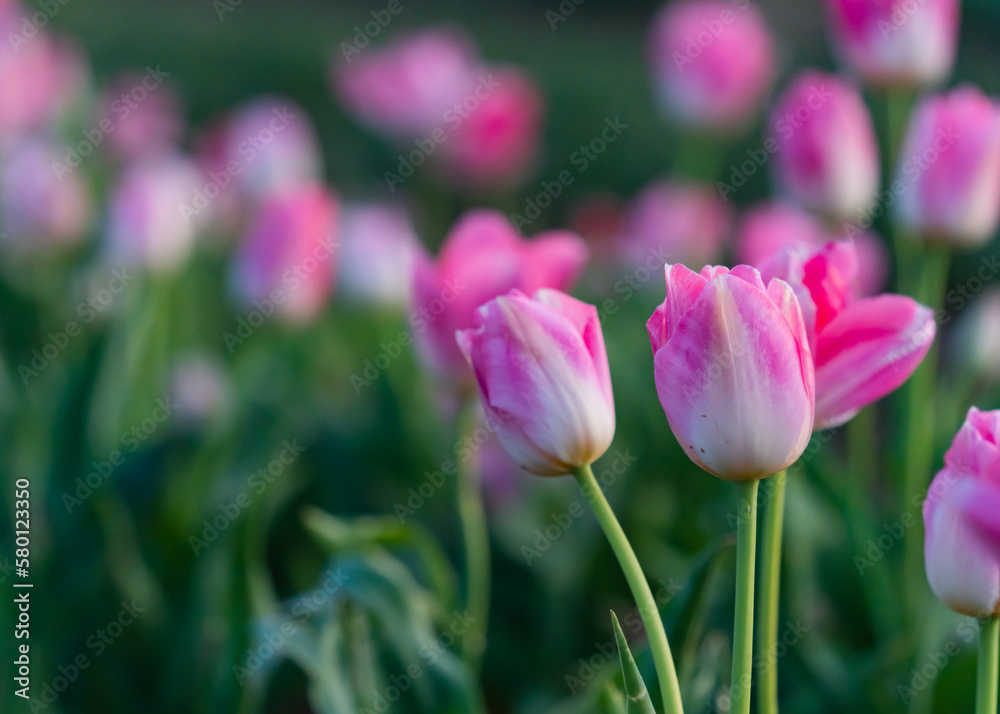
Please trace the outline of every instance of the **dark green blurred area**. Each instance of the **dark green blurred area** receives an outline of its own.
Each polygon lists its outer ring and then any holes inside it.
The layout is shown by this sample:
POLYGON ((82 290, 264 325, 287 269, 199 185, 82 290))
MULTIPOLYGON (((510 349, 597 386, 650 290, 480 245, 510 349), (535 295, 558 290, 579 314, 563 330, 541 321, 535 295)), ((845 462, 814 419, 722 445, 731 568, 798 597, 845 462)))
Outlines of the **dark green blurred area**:
MULTIPOLYGON (((435 387, 409 353, 358 397, 348 378, 406 325, 402 316, 360 312, 336 303, 320 324, 298 336, 269 325, 233 360, 216 337, 236 319, 233 313, 199 315, 197 334, 186 338, 228 360, 245 410, 236 429, 205 435, 171 429, 131 456, 114 478, 115 497, 96 499, 67 520, 58 495, 104 453, 88 443, 96 416, 89 401, 114 348, 113 335, 101 333, 66 355, 65 389, 54 409, 38 407, 17 437, 53 445, 50 489, 33 497, 51 513, 51 532, 42 532, 35 558, 50 552, 34 618, 35 682, 48 680, 80 650, 93 630, 117 616, 126 593, 144 592, 157 605, 47 711, 84 712, 305 712, 307 679, 296 666, 282 665, 268 690, 238 689, 231 671, 252 644, 250 623, 266 579, 281 601, 314 586, 324 567, 324 552, 302 525, 302 510, 311 505, 342 517, 386 514, 449 455, 455 440, 435 403, 435 387), (287 479, 270 490, 249 523, 225 535, 204 557, 192 558, 186 537, 228 489, 274 456, 275 445, 297 436, 308 448, 287 479)), ((396 150, 344 116, 329 93, 326 71, 338 45, 383 4, 244 1, 221 17, 211 1, 70 0, 52 24, 76 37, 88 54, 99 82, 122 70, 154 65, 171 74, 195 128, 247 98, 263 93, 287 94, 305 107, 321 135, 329 182, 347 198, 383 196, 382 173, 395 167, 396 150)), ((901 546, 863 578, 855 565, 856 546, 900 519, 891 484, 898 473, 900 401, 890 397, 872 416, 881 469, 871 480, 872 523, 846 524, 844 434, 818 439, 790 486, 782 623, 803 621, 809 630, 780 660, 783 702, 786 712, 906 711, 897 689, 956 626, 940 605, 927 599, 928 640, 910 641, 878 621, 906 589, 927 584, 898 582, 901 546)), ((596 192, 628 197, 669 168, 680 138, 654 108, 644 57, 646 27, 658 3, 585 2, 553 31, 545 15, 559 3, 404 2, 405 8, 377 42, 405 29, 443 22, 460 24, 474 34, 487 60, 516 62, 537 77, 549 104, 543 164, 519 194, 501 198, 500 207, 514 211, 598 132, 605 118, 620 116, 629 131, 546 210, 531 232, 563 222, 573 204, 596 192)), ((680 582, 682 596, 670 600, 665 615, 687 688, 705 702, 727 678, 732 606, 731 487, 698 471, 678 450, 656 398, 644 325, 663 288, 655 279, 605 324, 620 423, 613 452, 628 449, 639 461, 609 493, 652 581, 680 582)), ((520 549, 580 495, 568 479, 542 482, 524 477, 523 502, 512 512, 495 513, 493 617, 483 683, 491 713, 590 712, 565 678, 579 675, 611 633, 607 610, 631 611, 629 592, 589 515, 531 568, 520 549), (563 699, 580 708, 555 709, 563 699)), ((761 2, 780 42, 784 84, 789 74, 805 66, 834 67, 817 2, 761 2)), ((1000 93, 1000 10, 994 1, 966 2, 957 82, 973 81, 990 94, 1000 93)), ((942 669, 935 692, 916 711, 955 712, 971 710, 975 660, 969 651, 942 669)), ((176 323, 206 306, 225 305, 222 259, 213 255, 184 277, 176 323)), ((436 245, 450 221, 475 199, 449 197, 421 184, 414 199, 422 238, 436 245)), ((451 494, 446 489, 415 516, 440 539, 454 564, 461 552, 451 494)), ((27 347, 42 343, 50 324, 35 314, 12 314, 8 334, 22 329, 27 347)), ((766 174, 761 171, 736 196, 741 205, 768 197, 766 174)), ((761 142, 756 130, 729 147, 725 167, 761 142)), ((942 435, 954 434, 961 405, 948 405, 938 427, 942 435)), ((596 301, 613 294, 610 286, 588 284, 580 296, 596 301)), ((135 408, 140 418, 163 385, 151 383, 135 408)), ((2 304, 14 312, 26 306, 5 285, 2 304)), ((4 631, 0 644, 6 674, 9 639, 4 631)), ((418 711, 403 701, 391 711, 418 711)))

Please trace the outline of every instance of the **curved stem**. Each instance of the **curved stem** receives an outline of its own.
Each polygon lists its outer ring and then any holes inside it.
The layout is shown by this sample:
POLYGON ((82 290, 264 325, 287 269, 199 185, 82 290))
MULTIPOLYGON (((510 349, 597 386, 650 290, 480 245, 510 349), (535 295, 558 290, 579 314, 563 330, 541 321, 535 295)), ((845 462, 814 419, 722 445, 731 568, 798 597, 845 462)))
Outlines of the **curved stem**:
POLYGON ((980 620, 980 628, 977 685, 976 714, 996 714, 998 697, 998 662, 1000 646, 1000 618, 994 616, 987 620, 980 620))
POLYGON ((594 476, 590 466, 586 465, 573 472, 605 535, 614 552, 629 585, 645 627, 661 690, 665 714, 682 714, 683 708, 679 684, 669 644, 656 601, 633 550, 594 476))
POLYGON ((736 599, 730 712, 734 714, 749 714, 752 678, 754 589, 756 546, 758 480, 738 482, 737 568, 736 579, 736 599))
POLYGON ((760 711, 764 714, 778 714, 777 669, 777 647, 781 559, 787 473, 783 471, 772 477, 774 490, 767 502, 764 516, 761 571, 761 600, 758 613, 758 648, 761 670, 759 674, 759 697, 760 711))
MULTIPOLYGON (((459 466, 457 478, 458 509, 464 544, 466 579, 466 609, 471 625, 463 636, 463 651, 474 672, 478 677, 486 644, 489 618, 491 575, 489 532, 478 473, 474 463, 466 463, 459 466)), ((459 422, 460 437, 475 429, 477 411, 469 408, 459 422)))

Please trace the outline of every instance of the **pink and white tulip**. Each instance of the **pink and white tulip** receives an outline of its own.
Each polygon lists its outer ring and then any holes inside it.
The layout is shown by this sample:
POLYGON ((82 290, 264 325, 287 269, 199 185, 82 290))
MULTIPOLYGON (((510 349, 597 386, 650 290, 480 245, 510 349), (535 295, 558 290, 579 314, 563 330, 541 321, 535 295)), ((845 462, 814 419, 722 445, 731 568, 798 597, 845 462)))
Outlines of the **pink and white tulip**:
POLYGON ((179 98, 172 86, 162 81, 154 81, 149 74, 128 73, 115 77, 100 97, 95 125, 105 133, 109 148, 120 159, 137 160, 145 156, 163 155, 177 149, 185 127, 179 98))
POLYGON ((868 207, 878 192, 880 176, 880 164, 872 120, 861 96, 856 89, 841 78, 811 71, 799 75, 779 98, 771 115, 771 131, 778 145, 773 160, 775 181, 782 195, 804 208, 836 218, 852 219, 868 207))
POLYGON ((780 278, 792 286, 800 304, 815 365, 815 416, 817 429, 831 428, 845 423, 861 409, 898 388, 917 368, 929 349, 936 333, 933 311, 906 296, 889 294, 860 298, 856 285, 858 251, 850 242, 830 243, 817 251, 787 249, 770 260, 760 269, 765 278, 780 278))
POLYGON ((1000 614, 1000 445, 1000 411, 981 412, 973 406, 945 456, 945 468, 934 478, 923 506, 925 530, 925 561, 928 580, 935 595, 950 609, 966 615, 981 617, 1000 614))
POLYGON ((925 98, 915 110, 901 150, 896 179, 904 185, 895 206, 897 218, 905 225, 929 239, 942 241, 965 247, 981 245, 995 234, 1000 216, 1000 107, 977 88, 965 86, 948 93, 925 98))
POLYGON ((905 87, 922 86, 942 82, 950 73, 955 59, 958 38, 959 0, 927 0, 912 3, 908 0, 827 0, 828 15, 831 21, 834 46, 844 63, 867 82, 876 86, 905 87))
POLYGON ((236 258, 234 269, 234 285, 244 302, 260 309, 259 304, 269 301, 281 316, 293 322, 305 323, 315 318, 327 304, 333 289, 336 267, 338 202, 331 192, 319 184, 309 184, 286 189, 263 200, 250 225, 236 258))
POLYGON ((809 441, 814 421, 814 385, 813 362, 802 312, 790 285, 774 278, 766 287, 756 269, 745 265, 732 268, 705 266, 700 274, 677 264, 665 266, 667 298, 646 323, 654 353, 656 389, 671 429, 688 456, 701 468, 721 478, 734 481, 760 479, 789 467, 802 453, 809 441))
POLYGON ((531 299, 518 291, 493 299, 478 310, 475 327, 457 332, 457 342, 474 373, 487 416, 498 426, 498 438, 515 462, 529 472, 543 476, 565 475, 596 460, 609 448, 615 432, 615 414, 610 372, 597 309, 555 290, 542 289, 531 299))
POLYGON ((542 288, 568 289, 580 274, 587 259, 587 249, 581 238, 567 231, 548 231, 529 242, 522 240, 505 215, 494 210, 475 210, 464 215, 451 230, 436 261, 423 253, 417 255, 414 276, 414 311, 410 318, 425 361, 439 373, 465 372, 465 360, 454 339, 455 331, 471 328, 475 322, 477 309, 487 301, 516 289, 531 294, 542 288))
POLYGON ((713 189, 707 186, 676 184, 660 180, 644 188, 627 208, 623 217, 618 242, 620 253, 619 261, 631 266, 641 265, 653 255, 659 258, 659 264, 669 261, 691 265, 704 265, 718 258, 723 248, 730 229, 731 219, 730 211, 713 189))
POLYGON ((183 214, 180 209, 200 183, 200 175, 192 162, 179 156, 165 156, 135 164, 125 170, 112 191, 107 222, 107 236, 110 252, 115 259, 131 265, 141 265, 153 270, 172 270, 186 260, 192 250, 196 235, 202 226, 197 217, 183 214))
POLYGON ((753 120, 771 85, 776 71, 773 40, 760 12, 750 3, 737 4, 720 0, 688 0, 666 5, 655 19, 650 41, 650 55, 657 98, 666 111, 684 123, 717 131, 730 131, 743 128, 753 120))
POLYGON ((411 301, 414 264, 419 247, 419 242, 406 211, 401 207, 377 204, 359 204, 345 207, 340 231, 341 239, 338 290, 347 297, 361 302, 398 307, 406 306, 411 301))

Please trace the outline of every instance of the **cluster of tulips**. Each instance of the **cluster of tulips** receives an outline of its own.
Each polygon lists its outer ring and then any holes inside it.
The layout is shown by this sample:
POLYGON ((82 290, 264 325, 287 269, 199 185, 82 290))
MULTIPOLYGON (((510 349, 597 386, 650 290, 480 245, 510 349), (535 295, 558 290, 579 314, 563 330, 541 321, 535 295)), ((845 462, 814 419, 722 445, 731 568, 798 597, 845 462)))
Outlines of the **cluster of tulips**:
MULTIPOLYGON (((385 197, 354 203, 326 184, 317 133, 301 106, 280 97, 258 97, 220 117, 186 142, 180 99, 159 67, 116 77, 97 93, 79 49, 41 27, 16 2, 0 2, 0 31, 21 40, 0 53, 0 229, 15 285, 19 266, 62 255, 92 257, 83 238, 99 232, 95 264, 135 267, 154 276, 178 276, 197 250, 224 257, 232 302, 246 311, 221 337, 230 356, 271 314, 293 330, 307 330, 329 308, 333 295, 409 311, 421 362, 443 391, 469 408, 455 411, 456 428, 470 430, 487 420, 513 464, 537 476, 574 475, 615 553, 645 626, 665 714, 680 714, 683 699, 667 635, 649 583, 590 466, 609 450, 617 429, 614 393, 599 308, 568 295, 592 258, 598 280, 654 256, 655 270, 663 269, 665 297, 646 324, 655 367, 651 376, 671 433, 694 465, 737 486, 736 606, 729 711, 748 713, 754 683, 763 713, 778 711, 777 667, 753 675, 754 652, 776 649, 785 487, 814 433, 846 425, 861 411, 901 387, 907 391, 905 493, 926 490, 934 462, 936 338, 952 253, 980 248, 995 237, 1000 219, 1000 105, 973 85, 936 91, 950 75, 958 49, 959 0, 826 0, 827 18, 843 72, 800 71, 771 102, 765 141, 722 173, 712 159, 755 124, 777 80, 779 51, 761 12, 747 0, 684 0, 668 4, 652 22, 648 53, 656 99, 674 129, 702 153, 677 159, 686 178, 654 180, 627 204, 596 198, 572 212, 572 230, 547 230, 526 240, 505 213, 489 208, 470 209, 452 225, 435 257, 421 243, 401 196, 415 172, 480 201, 525 184, 539 164, 545 109, 542 91, 522 68, 487 63, 469 36, 448 27, 404 32, 380 45, 335 52, 329 74, 331 94, 348 115, 401 153, 384 175, 385 197), (734 222, 730 200, 758 169, 770 172, 779 199, 744 210, 733 246, 725 242, 734 222), (889 118, 882 155, 863 89, 884 104, 889 118), (763 479, 774 481, 757 545, 757 494, 763 479), (892 218, 889 246, 871 227, 885 214, 892 218), (893 271, 900 294, 883 291, 893 271), (101 211, 95 193, 108 185, 101 211), (735 267, 717 264, 729 253, 735 267)), ((971 408, 923 502, 926 577, 944 605, 981 623, 977 713, 996 712, 1000 622, 1000 412, 971 408)), ((477 473, 459 473, 458 507, 465 547, 466 599, 475 624, 465 635, 464 652, 476 668, 485 650, 490 588, 489 537, 477 473)), ((983 296, 966 344, 983 370, 996 370, 999 301, 983 296)), ((622 635, 619 640, 629 712, 657 712, 622 635)), ((18 368, 25 386, 44 369, 44 360, 18 368)))

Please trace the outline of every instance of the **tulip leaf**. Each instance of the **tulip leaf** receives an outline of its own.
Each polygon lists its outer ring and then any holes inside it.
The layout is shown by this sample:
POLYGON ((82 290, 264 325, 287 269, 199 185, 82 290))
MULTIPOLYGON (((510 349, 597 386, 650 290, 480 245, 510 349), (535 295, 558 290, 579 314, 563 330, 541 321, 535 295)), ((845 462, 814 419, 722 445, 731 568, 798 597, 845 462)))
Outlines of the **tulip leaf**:
POLYGON ((620 655, 626 699, 625 714, 656 714, 655 710, 644 682, 633 657, 629 649, 627 641, 614 612, 612 610, 611 617, 620 655))

